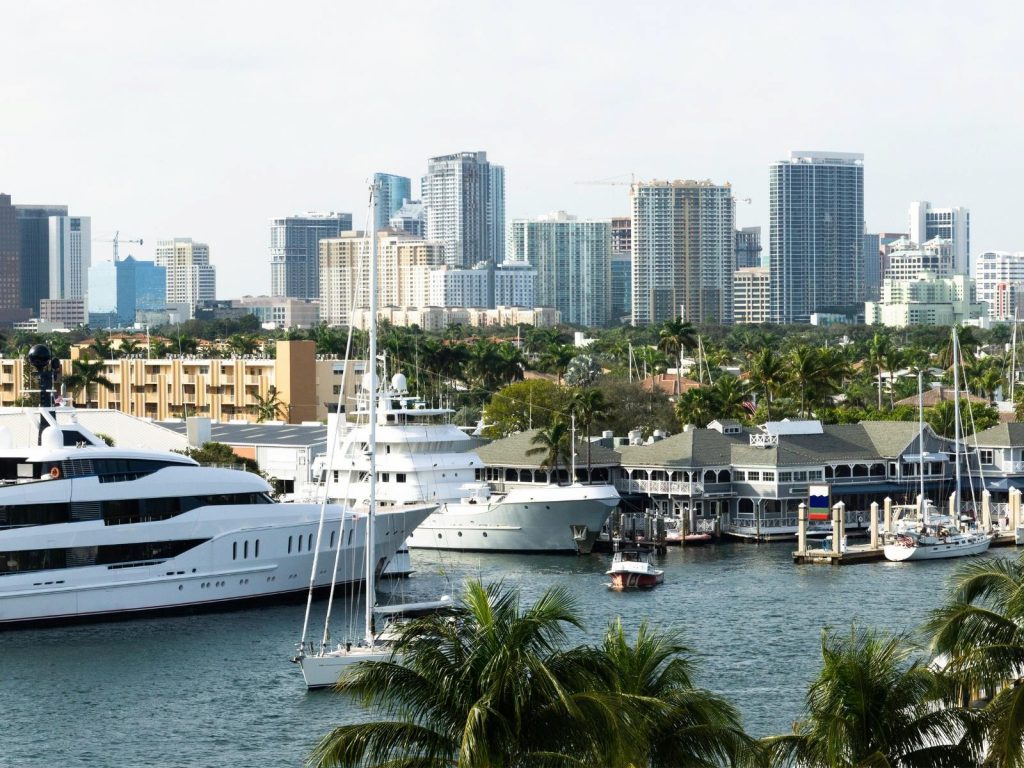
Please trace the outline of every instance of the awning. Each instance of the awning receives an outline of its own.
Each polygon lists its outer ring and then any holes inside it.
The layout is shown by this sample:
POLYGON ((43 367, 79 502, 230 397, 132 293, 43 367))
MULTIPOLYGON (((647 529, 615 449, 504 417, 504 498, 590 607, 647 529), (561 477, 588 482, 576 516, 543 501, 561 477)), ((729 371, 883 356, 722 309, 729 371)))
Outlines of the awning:
POLYGON ((845 494, 858 494, 891 493, 906 491, 907 489, 905 485, 889 482, 881 482, 877 483, 833 483, 830 488, 831 496, 834 497, 845 494))

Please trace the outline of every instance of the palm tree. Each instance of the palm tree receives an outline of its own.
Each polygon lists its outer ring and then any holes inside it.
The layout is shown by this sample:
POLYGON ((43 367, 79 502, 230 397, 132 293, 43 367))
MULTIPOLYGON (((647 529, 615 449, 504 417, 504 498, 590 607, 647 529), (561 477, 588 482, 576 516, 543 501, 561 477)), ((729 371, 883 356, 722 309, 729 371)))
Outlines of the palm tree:
POLYGON ((91 401, 90 390, 93 384, 110 391, 114 390, 115 386, 104 374, 105 363, 101 360, 91 361, 87 359, 77 359, 72 362, 72 373, 63 378, 64 386, 73 392, 83 393, 87 404, 91 401))
POLYGON ((551 478, 558 483, 558 474, 561 461, 567 458, 569 438, 569 426, 560 418, 556 418, 548 427, 539 429, 531 439, 531 444, 536 446, 527 450, 526 455, 545 454, 541 462, 541 467, 549 469, 551 478))
POLYGON ((694 346, 697 342, 697 335, 692 323, 685 321, 680 317, 665 320, 659 330, 659 337, 658 348, 667 355, 675 355, 676 361, 677 391, 681 392, 681 370, 683 350, 688 346, 694 346))
POLYGON ((267 421, 277 420, 283 417, 283 413, 287 410, 287 406, 280 398, 276 386, 272 385, 268 388, 266 396, 255 393, 256 403, 252 406, 257 417, 257 423, 261 423, 267 421))
POLYGON ((259 341, 256 337, 251 335, 238 333, 230 336, 226 341, 227 346, 232 355, 242 357, 254 354, 259 345, 259 341))
POLYGON ((454 618, 434 615, 412 622, 401 631, 397 656, 388 661, 359 662, 347 669, 335 690, 392 719, 341 725, 328 733, 317 746, 309 762, 316 767, 461 766, 601 765, 606 755, 621 753, 617 738, 628 736, 601 695, 592 692, 601 682, 588 663, 598 654, 560 648, 570 627, 581 627, 574 604, 564 587, 551 587, 531 606, 523 608, 515 590, 470 580, 462 593, 454 618))
POLYGON ((748 408, 750 393, 750 386, 742 380, 728 374, 722 374, 713 386, 712 390, 717 409, 717 417, 724 419, 736 419, 741 420, 747 418, 749 414, 748 408))
POLYGON ((892 340, 888 335, 875 332, 869 345, 867 358, 871 369, 875 372, 877 379, 877 410, 882 411, 882 373, 893 350, 892 340))
POLYGON ((944 606, 932 612, 925 629, 931 639, 930 650, 947 658, 945 672, 966 691, 994 691, 982 710, 987 722, 986 739, 989 748, 983 764, 1019 768, 1024 765, 1024 685, 1020 684, 1024 675, 1024 559, 993 558, 964 564, 955 572, 950 585, 951 598, 944 606))
POLYGON ((486 392, 497 389, 497 370, 500 362, 497 345, 486 339, 479 339, 473 346, 468 349, 467 371, 474 379, 478 388, 486 392))
POLYGON ((576 418, 585 427, 587 440, 587 474, 588 482, 591 482, 591 431, 594 420, 603 417, 607 410, 608 406, 602 391, 595 387, 578 389, 571 394, 570 406, 576 418))
POLYGON ((774 400, 780 391, 787 378, 786 364, 784 359, 772 348, 768 347, 760 350, 753 358, 748 373, 750 381, 754 390, 761 395, 765 403, 767 420, 771 421, 771 407, 774 400))
POLYGON ((541 356, 538 362, 541 369, 557 375, 559 384, 562 384, 562 379, 569 364, 575 355, 575 351, 573 347, 569 345, 555 345, 547 349, 541 356))
POLYGON ((646 622, 640 625, 635 642, 630 643, 619 619, 615 619, 608 627, 601 648, 601 660, 608 663, 596 665, 609 676, 603 683, 606 688, 626 701, 634 703, 646 716, 639 721, 635 740, 623 744, 624 751, 619 760, 607 759, 603 765, 627 768, 638 766, 666 767, 735 765, 754 754, 754 744, 743 732, 737 710, 722 697, 696 687, 693 680, 694 668, 691 649, 681 643, 677 634, 652 632, 646 622))
POLYGON ((803 419, 807 417, 807 400, 813 400, 818 396, 821 382, 820 354, 816 348, 805 345, 800 345, 792 350, 789 355, 790 377, 793 384, 798 388, 800 397, 800 414, 803 419))
POLYGON ((525 362, 521 352, 513 344, 505 342, 497 345, 497 361, 496 377, 502 386, 524 379, 525 362))
POLYGON ((100 333, 95 336, 93 341, 88 345, 87 350, 96 356, 100 360, 106 360, 114 358, 111 342, 108 335, 104 333, 100 333))
POLYGON ((825 629, 821 634, 822 668, 808 690, 805 701, 806 717, 794 724, 793 733, 766 739, 765 745, 775 765, 808 768, 867 768, 871 766, 957 768, 978 765, 975 740, 978 717, 953 702, 955 690, 948 680, 913 655, 905 636, 888 636, 853 625, 846 636, 825 629))

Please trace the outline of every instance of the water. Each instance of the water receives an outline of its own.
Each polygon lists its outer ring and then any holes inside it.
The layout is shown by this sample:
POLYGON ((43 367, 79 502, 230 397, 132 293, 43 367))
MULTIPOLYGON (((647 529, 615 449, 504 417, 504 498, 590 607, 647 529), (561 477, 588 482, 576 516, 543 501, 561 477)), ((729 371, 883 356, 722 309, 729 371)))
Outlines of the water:
MULTIPOLYGON (((39 768, 55 766, 228 766, 239 768, 301 765, 317 740, 333 726, 362 716, 359 708, 328 692, 306 692, 299 668, 289 662, 301 628, 303 605, 285 605, 237 612, 0 634, 0 768, 39 768)), ((396 600, 431 600, 446 589, 446 580, 473 576, 519 586, 527 603, 552 584, 565 584, 576 598, 586 627, 580 640, 598 640, 609 620, 619 615, 631 630, 646 618, 654 626, 681 630, 687 643, 700 655, 699 683, 730 698, 741 710, 747 730, 757 736, 785 732, 799 715, 806 685, 819 669, 821 627, 847 628, 851 621, 894 631, 914 630, 944 598, 946 582, 958 561, 936 561, 907 564, 877 563, 843 567, 791 564, 789 544, 771 545, 726 545, 670 550, 663 560, 667 582, 650 592, 615 593, 604 588, 610 555, 572 556, 458 555, 414 552, 415 577, 381 587, 396 600)), ((344 611, 361 623, 361 599, 347 599, 344 611)), ((344 634, 344 618, 334 636, 344 634)), ((1012 556, 1010 549, 993 556, 1012 556)))

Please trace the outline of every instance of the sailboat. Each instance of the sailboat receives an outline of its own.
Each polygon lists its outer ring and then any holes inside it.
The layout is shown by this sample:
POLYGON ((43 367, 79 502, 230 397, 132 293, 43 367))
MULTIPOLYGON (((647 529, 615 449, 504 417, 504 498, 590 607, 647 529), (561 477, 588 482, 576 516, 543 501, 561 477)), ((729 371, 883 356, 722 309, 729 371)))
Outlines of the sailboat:
MULTIPOLYGON (((378 394, 377 355, 377 287, 378 279, 377 232, 373 225, 377 200, 377 188, 374 184, 371 188, 370 207, 369 301, 370 305, 369 342, 368 356, 371 363, 363 382, 364 389, 370 393, 368 413, 369 431, 363 449, 369 460, 369 482, 365 532, 365 603, 363 636, 354 643, 350 640, 332 647, 328 641, 330 613, 328 609, 323 638, 318 648, 306 642, 309 613, 308 603, 302 639, 297 655, 293 659, 301 668, 307 689, 323 688, 335 685, 344 669, 357 661, 384 660, 392 655, 392 648, 375 630, 375 601, 377 572, 386 564, 369 554, 375 552, 376 482, 376 438, 378 394)), ((436 504, 405 506, 404 510, 419 512, 426 510, 428 514, 437 508, 436 504)), ((351 431, 347 443, 351 449, 351 431)))
POLYGON ((921 526, 919 530, 906 532, 896 537, 894 541, 884 546, 884 554, 887 560, 897 562, 916 560, 945 559, 982 554, 989 549, 992 537, 986 532, 968 532, 956 529, 959 521, 961 482, 960 448, 961 436, 959 377, 960 359, 958 335, 954 326, 952 334, 954 388, 954 447, 955 485, 951 502, 952 511, 951 528, 946 529, 933 524, 930 515, 930 503, 924 496, 924 450, 922 373, 918 373, 919 405, 919 437, 921 526))

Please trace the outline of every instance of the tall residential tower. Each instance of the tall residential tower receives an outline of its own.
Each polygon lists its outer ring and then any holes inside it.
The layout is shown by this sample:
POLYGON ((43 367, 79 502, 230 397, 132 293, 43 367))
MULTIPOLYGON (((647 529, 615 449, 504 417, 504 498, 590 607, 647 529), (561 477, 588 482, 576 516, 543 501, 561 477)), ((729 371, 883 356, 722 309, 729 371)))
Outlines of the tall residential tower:
POLYGON ((953 274, 966 275, 970 272, 970 212, 966 207, 933 208, 928 201, 911 202, 909 213, 909 238, 920 245, 935 238, 940 238, 952 241, 953 247, 953 274))
POLYGON ((209 263, 209 248, 208 244, 195 242, 190 238, 176 238, 156 242, 155 265, 166 268, 166 299, 168 304, 187 306, 188 318, 194 317, 197 303, 215 300, 215 268, 209 263))
POLYGON ((426 211, 426 236, 428 240, 439 242, 444 246, 446 264, 456 267, 470 267, 483 260, 496 264, 505 257, 505 200, 504 167, 488 163, 486 152, 475 152, 463 152, 431 158, 421 184, 422 202, 426 211))
POLYGON ((865 294, 863 193, 863 154, 793 151, 789 160, 773 163, 770 173, 770 321, 777 323, 809 322, 811 314, 819 312, 859 313, 865 294))
POLYGON ((411 190, 411 180, 407 177, 378 172, 374 174, 374 183, 378 191, 378 197, 375 212, 375 224, 378 231, 388 226, 391 218, 395 215, 405 202, 412 199, 411 190))
POLYGON ((562 211, 531 220, 516 220, 511 223, 508 256, 509 262, 527 262, 537 270, 536 287, 536 301, 538 306, 553 307, 559 310, 563 322, 593 327, 603 327, 609 324, 611 304, 610 266, 611 248, 611 222, 607 220, 580 220, 562 211))
POLYGON ((631 205, 632 289, 632 324, 636 326, 657 325, 668 319, 679 317, 691 322, 731 323, 733 319, 732 300, 735 265, 734 202, 730 184, 719 185, 709 181, 676 180, 633 183, 630 188, 631 205))

